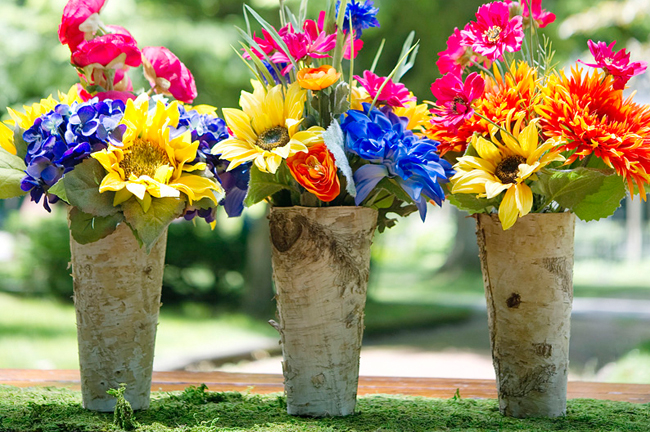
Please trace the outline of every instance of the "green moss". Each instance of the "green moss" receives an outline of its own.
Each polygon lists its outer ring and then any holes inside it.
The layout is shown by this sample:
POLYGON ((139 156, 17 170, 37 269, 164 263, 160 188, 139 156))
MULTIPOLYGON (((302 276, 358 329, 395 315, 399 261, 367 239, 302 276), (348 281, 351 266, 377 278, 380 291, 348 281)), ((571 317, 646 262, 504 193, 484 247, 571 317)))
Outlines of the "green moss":
MULTIPOLYGON (((569 401, 567 417, 555 419, 533 419, 521 420, 506 418, 500 415, 496 401, 458 398, 446 399, 394 396, 368 396, 359 398, 356 414, 348 417, 316 419, 292 417, 286 414, 286 403, 283 397, 276 394, 263 396, 230 392, 224 393, 205 392, 205 386, 187 388, 184 392, 153 392, 150 410, 136 412, 137 432, 289 431, 329 432, 334 431, 533 431, 604 431, 647 432, 650 428, 650 405, 582 399, 569 401)), ((81 408, 80 393, 64 389, 45 388, 23 389, 0 385, 0 430, 4 432, 85 432, 122 431, 113 422, 113 414, 89 412, 81 408)))

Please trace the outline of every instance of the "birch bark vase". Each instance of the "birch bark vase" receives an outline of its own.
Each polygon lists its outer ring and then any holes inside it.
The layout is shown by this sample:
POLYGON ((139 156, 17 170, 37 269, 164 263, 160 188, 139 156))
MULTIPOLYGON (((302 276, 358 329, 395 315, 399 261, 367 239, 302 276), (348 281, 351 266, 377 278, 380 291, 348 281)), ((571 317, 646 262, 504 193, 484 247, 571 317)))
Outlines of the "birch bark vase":
POLYGON ((477 218, 477 235, 486 296, 493 363, 495 368, 500 410, 503 415, 520 418, 535 417, 558 417, 566 414, 566 397, 569 356, 570 318, 573 296, 572 276, 575 215, 571 213, 554 214, 529 214, 519 219, 510 229, 503 231, 497 215, 479 214, 477 218))
POLYGON ((370 248, 377 221, 377 210, 360 207, 336 207, 322 208, 289 207, 271 209, 270 224, 273 270, 276 292, 278 323, 273 323, 280 333, 283 356, 283 369, 288 414, 318 417, 329 416, 345 416, 353 413, 356 403, 360 354, 370 257, 370 248))
POLYGON ((159 312, 167 233, 165 232, 148 255, 139 245, 131 230, 125 223, 121 223, 112 234, 98 241, 83 245, 70 238, 72 272, 74 289, 83 407, 92 411, 109 412, 114 410, 116 399, 105 392, 109 389, 118 388, 120 383, 127 383, 125 398, 135 411, 149 407, 155 339, 159 312))

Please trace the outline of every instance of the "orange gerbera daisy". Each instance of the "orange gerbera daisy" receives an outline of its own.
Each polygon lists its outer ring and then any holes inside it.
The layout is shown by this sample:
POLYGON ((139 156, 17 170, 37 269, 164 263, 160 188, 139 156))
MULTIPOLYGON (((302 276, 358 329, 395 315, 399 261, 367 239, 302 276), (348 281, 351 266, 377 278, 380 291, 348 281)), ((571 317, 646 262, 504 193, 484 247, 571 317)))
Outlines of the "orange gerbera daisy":
POLYGON ((631 98, 623 99, 622 90, 614 90, 612 86, 612 78, 595 69, 590 75, 577 68, 573 68, 570 76, 566 76, 563 72, 549 77, 547 84, 542 90, 544 95, 542 102, 536 109, 542 118, 541 125, 546 136, 560 138, 566 143, 561 150, 576 151, 568 158, 567 163, 584 158, 592 154, 601 159, 627 181, 632 192, 634 182, 638 186, 641 196, 645 199, 644 184, 650 182, 650 106, 635 104, 631 98))
MULTIPOLYGON (((538 87, 538 74, 536 69, 531 67, 525 62, 520 61, 517 65, 514 61, 503 76, 495 65, 494 70, 494 79, 490 77, 485 78, 486 82, 485 92, 482 98, 476 102, 475 112, 489 119, 507 129, 511 129, 516 121, 523 119, 524 127, 536 116, 534 106, 539 103, 541 96, 538 87)), ((438 125, 431 125, 426 132, 428 137, 441 142, 438 148, 442 154, 449 151, 458 152, 464 152, 474 132, 487 137, 490 133, 490 123, 475 114, 471 119, 460 125, 457 131, 438 125)))

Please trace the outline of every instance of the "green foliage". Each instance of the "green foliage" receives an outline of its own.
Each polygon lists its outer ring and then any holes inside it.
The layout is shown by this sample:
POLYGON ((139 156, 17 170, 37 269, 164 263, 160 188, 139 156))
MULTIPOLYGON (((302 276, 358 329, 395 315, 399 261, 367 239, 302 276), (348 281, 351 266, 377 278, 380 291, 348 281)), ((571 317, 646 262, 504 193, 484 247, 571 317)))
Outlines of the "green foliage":
POLYGON ((72 207, 69 214, 70 226, 70 232, 75 241, 80 244, 86 244, 91 243, 106 237, 115 231, 118 224, 124 220, 122 213, 117 213, 104 217, 95 216, 81 211, 76 207, 72 207))
POLYGON ((71 205, 79 208, 82 212, 101 217, 109 216, 118 212, 118 208, 113 205, 114 192, 110 192, 99 193, 99 186, 106 175, 106 172, 102 166, 96 159, 88 158, 63 177, 63 183, 65 187, 65 195, 71 205))
MULTIPOLYGON (((550 430, 579 432, 606 431, 646 432, 650 419, 650 406, 642 404, 584 399, 569 400, 567 416, 553 419, 516 419, 504 417, 499 413, 497 400, 453 399, 454 393, 452 388, 447 399, 400 396, 359 396, 356 415, 317 419, 288 416, 283 397, 276 394, 260 396, 229 392, 223 393, 206 392, 206 397, 215 396, 215 401, 206 401, 202 398, 195 398, 196 392, 192 391, 189 398, 181 392, 153 393, 150 410, 138 412, 138 432, 205 432, 261 430, 270 431, 308 431, 312 432, 349 431, 500 431, 504 432, 517 431, 541 432, 550 430)), ((76 431, 97 432, 116 429, 109 414, 94 413, 81 409, 80 394, 66 389, 21 389, 5 386, 0 388, 0 429, 15 432, 39 431, 48 432, 76 431)))
POLYGON ((0 199, 11 198, 26 194, 20 188, 21 179, 26 176, 25 175, 24 171, 26 167, 24 161, 20 158, 11 154, 0 146, 0 199))
POLYGON ((148 253, 172 221, 182 215, 186 204, 184 200, 177 198, 158 198, 152 199, 149 209, 145 213, 137 198, 133 197, 122 204, 122 208, 125 220, 132 229, 138 240, 145 246, 148 253))
POLYGON ((485 213, 491 213, 493 210, 498 208, 499 202, 499 197, 490 199, 484 198, 479 198, 474 194, 456 193, 458 194, 450 194, 447 196, 448 202, 458 208, 459 210, 464 211, 470 214, 485 213))
POLYGON ((271 197, 282 190, 286 190, 291 192, 291 197, 292 201, 299 201, 299 195, 296 187, 292 187, 295 182, 291 174, 285 163, 282 163, 275 174, 261 172, 254 164, 251 169, 251 175, 248 192, 244 202, 247 207, 249 207, 271 197))
POLYGON ((117 389, 109 389, 106 393, 116 398, 116 403, 114 411, 113 422, 117 427, 126 431, 130 431, 136 429, 139 425, 135 419, 133 410, 129 402, 124 397, 127 385, 124 383, 120 383, 120 387, 117 389))
POLYGON ((533 191, 543 196, 548 203, 555 201, 561 206, 575 213, 577 217, 585 221, 596 220, 610 216, 620 206, 620 202, 625 196, 625 188, 623 180, 612 170, 605 170, 580 167, 571 170, 543 169, 538 174, 538 181, 533 183, 533 191))

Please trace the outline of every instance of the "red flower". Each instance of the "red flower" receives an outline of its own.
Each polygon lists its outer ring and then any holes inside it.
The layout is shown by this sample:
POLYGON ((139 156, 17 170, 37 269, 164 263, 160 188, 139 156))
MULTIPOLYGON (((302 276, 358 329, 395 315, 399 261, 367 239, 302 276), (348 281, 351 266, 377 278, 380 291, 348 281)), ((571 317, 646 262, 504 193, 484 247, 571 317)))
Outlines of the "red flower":
POLYGON ((485 82, 479 74, 475 72, 470 74, 464 83, 460 74, 448 74, 436 80, 431 86, 431 91, 436 98, 438 108, 431 111, 438 116, 432 118, 430 122, 441 124, 446 127, 456 128, 461 123, 471 118, 474 114, 474 110, 471 105, 473 101, 479 98, 483 95, 485 87, 485 82))
POLYGON ((504 2, 493 2, 481 6, 476 14, 477 22, 471 22, 465 30, 461 31, 463 45, 471 46, 475 53, 483 56, 492 61, 502 59, 505 52, 515 52, 521 49, 524 36, 522 21, 522 16, 516 16, 510 19, 510 13, 508 5, 504 2))
POLYGON ((170 95, 179 101, 186 103, 191 103, 197 96, 197 92, 194 79, 190 71, 171 51, 164 47, 145 47, 142 51, 145 78, 146 77, 156 92, 170 95))
POLYGON ((137 47, 137 43, 131 36, 123 34, 107 34, 95 38, 91 40, 82 42, 72 54, 72 64, 80 68, 84 68, 90 65, 99 65, 104 67, 104 69, 123 69, 127 66, 136 67, 142 63, 140 51, 137 47))
POLYGON ((329 202, 335 199, 340 193, 340 183, 337 174, 337 168, 333 157, 323 142, 312 145, 308 149, 308 153, 299 152, 287 159, 287 164, 291 173, 298 183, 321 200, 325 202, 329 202))
POLYGON ((61 22, 58 33, 59 39, 62 44, 67 44, 73 53, 79 44, 86 40, 91 38, 97 30, 99 22, 98 14, 104 5, 105 0, 69 0, 64 8, 61 22))
MULTIPOLYGON (((408 89, 402 83, 394 83, 390 78, 381 91, 377 100, 377 102, 383 102, 390 106, 399 107, 403 107, 407 102, 415 100, 411 95, 408 89)), ((354 77, 368 93, 373 100, 387 78, 378 76, 366 69, 363 74, 363 78, 356 75, 354 77)))
POLYGON ((579 62, 591 67, 603 69, 607 75, 612 75, 614 79, 612 87, 616 90, 621 90, 625 88, 625 84, 634 76, 643 73, 647 68, 647 62, 634 62, 630 63, 630 54, 624 49, 617 52, 613 51, 613 47, 617 41, 612 42, 609 46, 603 41, 595 43, 589 39, 588 44, 590 51, 595 58, 596 64, 591 64, 579 60, 579 62))

